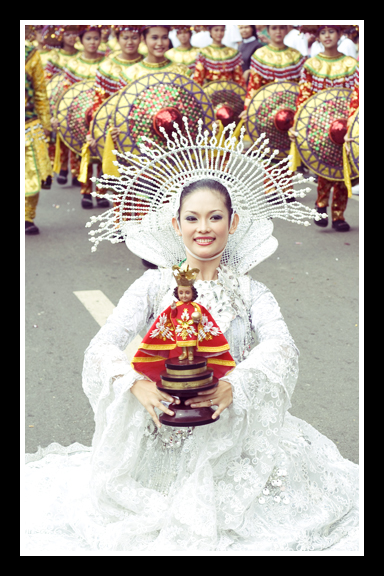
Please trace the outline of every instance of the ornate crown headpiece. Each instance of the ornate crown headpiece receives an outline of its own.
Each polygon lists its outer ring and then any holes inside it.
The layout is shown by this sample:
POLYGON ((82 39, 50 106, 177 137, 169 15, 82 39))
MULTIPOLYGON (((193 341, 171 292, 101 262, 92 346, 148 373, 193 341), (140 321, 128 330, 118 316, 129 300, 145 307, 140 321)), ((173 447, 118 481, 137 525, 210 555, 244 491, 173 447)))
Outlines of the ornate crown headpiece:
POLYGON ((173 265, 172 267, 174 278, 175 276, 176 281, 179 286, 191 286, 193 285, 200 270, 196 268, 190 269, 188 264, 185 268, 184 266, 173 265))
MULTIPOLYGON (((202 119, 198 121, 197 135, 194 140, 190 132, 187 118, 183 117, 183 132, 175 122, 171 140, 162 127, 167 146, 162 147, 145 136, 139 145, 142 157, 129 152, 112 152, 125 163, 116 162, 121 177, 104 175, 99 179, 91 178, 99 187, 109 189, 103 196, 113 201, 116 205, 101 215, 91 217, 86 228, 99 221, 99 229, 90 231, 93 252, 102 240, 109 240, 114 243, 119 242, 122 234, 129 249, 137 255, 159 266, 170 267, 176 262, 184 260, 186 254, 184 244, 172 226, 172 217, 178 217, 181 193, 186 186, 201 179, 213 179, 224 185, 231 198, 233 211, 239 213, 239 223, 235 233, 231 235, 222 256, 221 262, 239 273, 244 273, 269 256, 277 248, 277 240, 272 236, 273 226, 271 218, 279 218, 309 226, 308 218, 320 219, 324 216, 297 201, 292 201, 291 191, 292 181, 314 181, 313 177, 305 180, 301 174, 291 176, 289 156, 272 166, 271 161, 280 151, 270 153, 264 133, 244 154, 243 138, 245 130, 242 126, 239 141, 232 135, 236 124, 228 125, 218 136, 217 131, 218 125, 214 122, 211 136, 207 130, 202 134, 202 119)), ((311 188, 295 190, 295 197, 304 197, 311 188)))

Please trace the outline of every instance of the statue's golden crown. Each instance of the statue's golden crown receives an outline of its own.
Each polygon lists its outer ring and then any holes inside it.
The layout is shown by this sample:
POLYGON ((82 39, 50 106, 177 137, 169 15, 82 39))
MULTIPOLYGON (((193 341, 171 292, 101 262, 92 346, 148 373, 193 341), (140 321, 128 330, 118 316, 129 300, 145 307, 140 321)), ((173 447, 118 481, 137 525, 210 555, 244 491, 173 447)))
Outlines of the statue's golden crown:
POLYGON ((177 284, 183 286, 192 286, 200 270, 196 268, 190 269, 188 264, 186 267, 182 266, 174 265, 172 268, 177 284))

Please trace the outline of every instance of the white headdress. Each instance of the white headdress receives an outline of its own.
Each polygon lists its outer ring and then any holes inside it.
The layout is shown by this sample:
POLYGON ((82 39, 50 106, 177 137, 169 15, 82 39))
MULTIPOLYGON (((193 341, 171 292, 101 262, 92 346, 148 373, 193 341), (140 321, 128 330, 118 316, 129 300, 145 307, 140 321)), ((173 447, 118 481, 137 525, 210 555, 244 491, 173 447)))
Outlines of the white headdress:
MULTIPOLYGON (((178 217, 181 193, 186 186, 202 179, 213 179, 224 185, 231 198, 233 210, 239 214, 239 224, 235 233, 230 236, 220 261, 238 273, 243 274, 273 253, 277 247, 277 240, 272 236, 273 226, 271 219, 276 217, 308 226, 308 219, 320 219, 323 215, 291 198, 292 180, 309 181, 314 179, 304 179, 301 174, 292 177, 289 167, 290 157, 286 158, 275 165, 270 163, 278 153, 277 149, 269 156, 268 141, 263 134, 244 155, 243 129, 238 143, 233 134, 235 123, 226 127, 218 139, 217 135, 217 125, 213 124, 212 136, 207 130, 202 134, 200 120, 198 134, 194 142, 189 131, 187 118, 183 117, 185 135, 175 122, 171 140, 163 129, 167 146, 161 147, 148 138, 143 137, 140 146, 143 156, 113 151, 123 162, 114 162, 118 167, 120 177, 104 175, 97 181, 97 186, 110 190, 104 196, 116 203, 115 207, 98 216, 93 216, 85 226, 89 227, 96 222, 100 222, 98 229, 90 231, 93 252, 101 240, 120 241, 119 236, 123 236, 129 249, 140 257, 162 267, 169 267, 185 259, 186 253, 181 237, 177 236, 171 222, 173 216, 178 217)), ((304 197, 311 188, 295 191, 295 196, 304 197)))

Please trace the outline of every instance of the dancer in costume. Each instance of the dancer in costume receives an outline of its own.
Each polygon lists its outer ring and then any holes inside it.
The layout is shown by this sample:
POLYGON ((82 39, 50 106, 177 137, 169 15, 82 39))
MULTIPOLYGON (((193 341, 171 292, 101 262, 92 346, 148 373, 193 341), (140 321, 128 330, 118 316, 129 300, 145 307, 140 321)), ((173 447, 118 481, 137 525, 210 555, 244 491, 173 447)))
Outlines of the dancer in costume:
POLYGON ((101 104, 110 96, 119 90, 119 82, 122 68, 129 68, 143 59, 143 56, 138 53, 138 48, 140 41, 140 31, 141 27, 133 24, 127 25, 117 25, 112 27, 119 45, 120 51, 109 55, 106 59, 101 62, 97 70, 95 80, 95 99, 92 117, 101 104))
POLYGON ((38 49, 30 45, 25 45, 25 52, 25 234, 39 234, 39 229, 34 223, 39 195, 42 183, 52 178, 52 168, 48 153, 48 149, 46 141, 50 134, 51 128, 49 103, 46 92, 46 85, 43 66, 38 49))
POLYGON ((78 26, 74 25, 50 25, 44 27, 43 38, 44 43, 57 49, 53 50, 48 59, 47 66, 47 73, 49 79, 55 74, 64 72, 66 65, 70 59, 77 55, 79 51, 75 47, 78 30, 78 26))
MULTIPOLYGON (((298 50, 288 47, 284 44, 284 39, 287 29, 287 25, 269 25, 267 28, 271 39, 269 44, 255 51, 251 57, 250 66, 250 75, 244 107, 246 111, 250 101, 253 97, 258 89, 267 84, 274 81, 284 81, 299 82, 301 70, 306 58, 298 50)), ((244 112, 241 117, 245 117, 244 112)))
POLYGON ((178 25, 171 27, 176 30, 176 36, 180 43, 180 45, 169 50, 164 54, 168 59, 174 63, 188 66, 191 76, 195 69, 195 64, 197 56, 199 52, 199 48, 191 46, 191 39, 193 27, 189 25, 178 25))
MULTIPOLYGON (((80 52, 75 47, 78 31, 77 25, 46 25, 42 32, 44 44, 53 47, 48 59, 46 69, 46 76, 48 80, 57 74, 64 74, 64 70, 67 62, 80 52)), ((79 171, 80 162, 77 156, 66 145, 56 132, 56 141, 49 144, 49 151, 52 164, 54 167, 55 161, 56 147, 59 147, 59 162, 57 182, 62 185, 66 184, 68 180, 68 163, 69 161, 72 177, 72 185, 79 185, 77 178, 79 171)), ((56 123, 53 119, 53 126, 55 129, 56 123)))
POLYGON ((33 25, 28 27, 31 29, 31 35, 30 39, 31 45, 37 48, 42 62, 45 74, 46 80, 50 79, 50 75, 46 70, 49 58, 50 58, 53 46, 44 42, 43 31, 45 25, 33 25))
MULTIPOLYGON (((306 61, 302 70, 299 86, 300 90, 296 105, 298 109, 312 95, 322 90, 334 87, 343 87, 352 89, 353 91, 350 103, 349 121, 350 121, 359 104, 359 89, 358 80, 359 74, 358 63, 352 56, 346 56, 338 51, 338 42, 342 28, 338 25, 319 25, 315 26, 302 26, 304 30, 316 28, 317 37, 324 47, 324 51, 306 61)), ((326 215, 331 191, 333 187, 333 195, 331 204, 332 222, 332 228, 340 232, 346 232, 351 228, 345 220, 344 215, 348 200, 348 191, 344 181, 333 181, 318 175, 317 195, 316 206, 319 213, 326 215)), ((317 225, 324 227, 328 226, 328 217, 316 222, 317 225)), ((293 129, 288 132, 293 142, 295 137, 293 129)))
POLYGON ((225 33, 225 26, 218 25, 207 26, 213 42, 208 46, 200 49, 196 62, 195 70, 192 79, 202 86, 206 83, 212 81, 231 80, 245 87, 242 66, 242 58, 240 52, 234 48, 221 44, 225 33))
MULTIPOLYGON (((66 88, 78 82, 88 79, 95 79, 97 71, 99 66, 105 58, 98 50, 101 38, 101 30, 99 26, 89 25, 79 25, 79 34, 80 40, 83 46, 83 51, 68 61, 64 69, 65 77, 64 83, 66 88)), ((92 164, 88 164, 87 174, 85 178, 85 182, 81 182, 81 186, 80 190, 82 199, 81 206, 86 209, 92 208, 93 204, 91 195, 92 189, 92 185, 89 179, 92 174, 92 164)), ((108 204, 105 199, 98 199, 98 206, 107 206, 108 204)), ((97 162, 98 175, 101 175, 101 161, 97 162)))
MULTIPOLYGON (((137 63, 128 68, 122 68, 120 76, 119 86, 120 90, 133 81, 149 74, 163 71, 181 74, 188 76, 190 71, 187 66, 183 64, 175 63, 164 56, 169 47, 168 36, 171 26, 165 26, 149 25, 147 26, 141 26, 141 31, 146 46, 148 50, 147 56, 137 63)), ((119 136, 119 128, 113 127, 110 132, 114 140, 119 136)))
MULTIPOLYGON (((111 26, 121 51, 116 51, 110 54, 109 57, 102 61, 97 69, 95 81, 95 95, 94 102, 91 114, 91 120, 103 102, 110 96, 118 91, 120 87, 119 85, 121 72, 121 69, 129 68, 143 59, 142 55, 138 53, 138 48, 140 41, 141 26, 131 24, 111 26)), ((89 133, 87 140, 92 148, 95 144, 89 133)))
MULTIPOLYGON (((158 263, 158 270, 148 270, 127 289, 114 311, 86 349, 83 370, 83 388, 94 410, 95 430, 91 450, 76 444, 66 448, 53 444, 40 454, 33 455, 27 467, 24 517, 27 548, 42 554, 53 550, 92 551, 191 552, 211 551, 245 552, 333 551, 358 550, 358 466, 342 457, 335 444, 303 420, 290 414, 291 399, 298 376, 298 351, 276 301, 266 286, 246 274, 276 250, 272 218, 280 217, 306 225, 316 212, 299 203, 287 204, 282 182, 288 169, 288 159, 282 160, 275 177, 281 203, 267 203, 261 183, 263 176, 266 144, 261 139, 244 155, 232 139, 234 125, 227 129, 218 143, 215 131, 192 138, 185 118, 183 134, 177 125, 165 151, 146 146, 143 158, 127 153, 121 179, 103 177, 102 185, 125 195, 125 215, 120 214, 127 245, 134 253, 158 263), (219 380, 218 386, 186 401, 193 406, 217 406, 211 424, 189 428, 160 425, 158 413, 174 414, 165 404, 175 400, 132 368, 124 350, 140 331, 147 331, 161 311, 171 305, 176 281, 171 266, 186 258, 187 266, 201 270, 194 284, 198 292, 198 303, 207 308, 228 342, 236 367, 219 380), (137 221, 131 201, 145 191, 148 202, 148 214, 137 221), (157 184, 142 186, 148 174, 157 184), (220 152, 230 153, 231 161, 226 163, 220 152), (253 331, 258 343, 251 349, 253 331)), ((92 237, 95 247, 103 239, 113 239, 114 215, 112 210, 91 220, 102 225, 92 237)))
POLYGON ((120 88, 124 87, 131 82, 141 77, 152 73, 165 71, 178 73, 188 76, 189 72, 188 67, 183 64, 173 62, 164 56, 169 49, 169 40, 168 35, 171 27, 163 25, 148 25, 141 27, 141 32, 143 36, 143 40, 147 48, 148 52, 144 59, 128 69, 122 69, 120 79, 120 88))

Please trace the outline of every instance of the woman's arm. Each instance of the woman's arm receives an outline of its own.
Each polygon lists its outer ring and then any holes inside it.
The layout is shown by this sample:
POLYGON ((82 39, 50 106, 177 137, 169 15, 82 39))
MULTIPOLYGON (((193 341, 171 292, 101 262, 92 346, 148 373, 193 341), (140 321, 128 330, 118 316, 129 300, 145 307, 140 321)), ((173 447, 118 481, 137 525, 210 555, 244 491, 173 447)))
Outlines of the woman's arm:
POLYGON ((278 304, 271 292, 261 283, 251 280, 251 295, 252 303, 250 312, 251 324, 259 343, 251 351, 248 357, 236 366, 234 370, 223 378, 232 384, 234 401, 239 406, 246 409, 253 403, 258 394, 258 389, 272 387, 280 390, 286 398, 286 409, 290 404, 290 399, 298 377, 298 359, 299 353, 285 323, 278 304))
POLYGON ((95 412, 100 399, 109 394, 115 382, 127 389, 131 387, 137 379, 144 378, 131 367, 130 362, 124 351, 127 346, 147 325, 152 314, 155 296, 160 284, 161 274, 159 270, 148 270, 128 288, 104 326, 99 331, 93 339, 85 352, 83 371, 83 388, 95 412))

